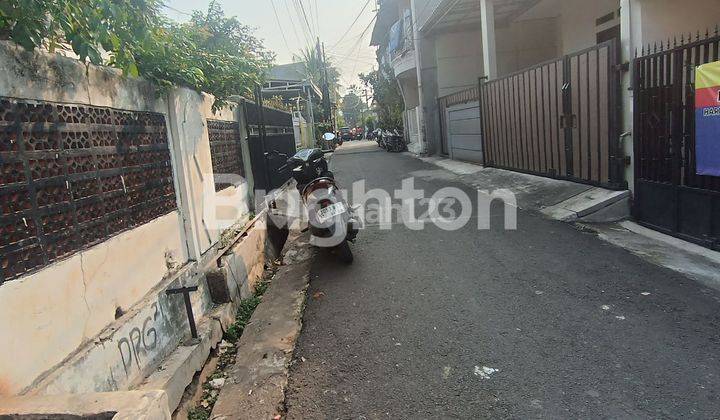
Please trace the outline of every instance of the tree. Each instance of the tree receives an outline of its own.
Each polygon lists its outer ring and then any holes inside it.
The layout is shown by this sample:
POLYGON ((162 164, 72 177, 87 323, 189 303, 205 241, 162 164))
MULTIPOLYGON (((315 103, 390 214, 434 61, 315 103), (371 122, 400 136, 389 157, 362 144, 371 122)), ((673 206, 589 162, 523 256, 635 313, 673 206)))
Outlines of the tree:
POLYGON ((254 87, 261 84, 264 77, 265 70, 269 68, 274 58, 274 54, 265 49, 260 41, 252 35, 252 30, 238 21, 235 17, 227 17, 217 2, 213 1, 209 4, 207 12, 195 11, 188 23, 165 25, 164 36, 158 37, 166 43, 165 47, 140 52, 137 58, 142 72, 145 76, 161 85, 166 83, 188 85, 197 90, 213 94, 216 98, 216 108, 224 104, 227 98, 234 95, 251 96, 254 87))
POLYGON ((355 92, 350 91, 343 97, 342 106, 342 111, 345 122, 347 126, 354 127, 362 125, 362 113, 368 110, 367 106, 355 92))
MULTIPOLYGON (((337 98, 340 85, 339 81, 340 77, 340 72, 329 59, 323 64, 322 52, 314 45, 301 50, 300 55, 294 57, 295 61, 304 63, 305 72, 305 76, 317 86, 322 86, 325 80, 325 71, 324 66, 327 66, 327 72, 329 95, 332 103, 332 98, 337 98)), ((325 114, 325 109, 318 103, 316 104, 316 115, 322 119, 329 120, 331 116, 325 114)))
POLYGON ((185 86, 212 94, 216 97, 215 108, 222 106, 231 95, 248 95, 257 84, 261 83, 265 70, 271 63, 274 57, 252 33, 251 29, 243 25, 233 17, 227 17, 215 1, 211 2, 206 12, 194 12, 189 23, 180 24, 168 21, 158 13, 162 0, 1 0, 0 5, 0 38, 9 39, 29 50, 41 47, 53 51, 59 48, 71 49, 83 61, 120 68, 127 76, 143 76, 162 89, 174 85, 185 86))
POLYGON ((398 86, 396 80, 388 75, 392 74, 392 71, 386 63, 379 70, 375 70, 367 74, 359 74, 360 78, 365 86, 372 88, 376 114, 377 114, 379 127, 387 130, 402 129, 403 125, 403 119, 404 103, 398 86))
POLYGON ((263 98, 263 105, 269 107, 289 112, 292 112, 293 110, 292 106, 288 105, 285 101, 281 96, 273 96, 269 98, 263 98))
MULTIPOLYGON (((323 84, 324 78, 324 71, 322 59, 322 53, 318 51, 316 46, 310 46, 301 50, 300 55, 295 57, 295 60, 300 61, 304 64, 306 76, 317 85, 323 84)), ((330 88, 331 94, 338 91, 340 85, 339 83, 340 73, 329 58, 326 62, 328 75, 328 83, 330 88)))
POLYGON ((366 116, 365 121, 365 127, 367 127, 367 130, 371 131, 375 130, 376 126, 376 118, 372 115, 368 116, 366 116))

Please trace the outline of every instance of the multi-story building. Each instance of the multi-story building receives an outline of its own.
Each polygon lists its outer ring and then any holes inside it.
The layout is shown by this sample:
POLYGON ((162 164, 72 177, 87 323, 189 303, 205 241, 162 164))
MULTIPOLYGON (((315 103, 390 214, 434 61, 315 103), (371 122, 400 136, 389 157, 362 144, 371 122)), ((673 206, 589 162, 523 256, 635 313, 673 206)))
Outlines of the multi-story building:
POLYGON ((720 229, 712 220, 718 217, 720 178, 698 175, 695 166, 694 97, 694 73, 696 66, 719 60, 720 1, 714 0, 427 0, 381 0, 371 43, 380 49, 379 57, 389 63, 401 88, 405 105, 406 135, 411 152, 440 155, 481 164, 618 189, 627 188, 634 192, 634 217, 649 226, 717 247, 720 229))

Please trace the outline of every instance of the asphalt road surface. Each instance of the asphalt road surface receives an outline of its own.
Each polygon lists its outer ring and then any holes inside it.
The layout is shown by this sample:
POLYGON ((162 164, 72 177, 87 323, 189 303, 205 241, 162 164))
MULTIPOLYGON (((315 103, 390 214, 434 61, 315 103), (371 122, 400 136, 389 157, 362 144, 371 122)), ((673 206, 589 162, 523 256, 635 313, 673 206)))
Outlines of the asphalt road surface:
MULTIPOLYGON (((390 231, 371 226, 361 232, 354 249, 356 262, 347 268, 323 253, 314 262, 308 300, 287 394, 288 418, 690 418, 720 418, 720 294, 667 269, 657 267, 570 225, 520 210, 517 231, 504 231, 501 206, 494 206, 491 231, 479 231, 474 222, 457 231, 446 231, 432 225, 417 231, 395 224, 390 231)), ((333 156, 334 172, 343 187, 364 179, 368 188, 398 189, 402 179, 418 172, 441 174, 439 169, 406 155, 385 153, 372 143, 345 146, 333 156)), ((449 185, 462 189, 473 197, 474 191, 446 176, 417 178, 414 185, 431 193, 449 185)))

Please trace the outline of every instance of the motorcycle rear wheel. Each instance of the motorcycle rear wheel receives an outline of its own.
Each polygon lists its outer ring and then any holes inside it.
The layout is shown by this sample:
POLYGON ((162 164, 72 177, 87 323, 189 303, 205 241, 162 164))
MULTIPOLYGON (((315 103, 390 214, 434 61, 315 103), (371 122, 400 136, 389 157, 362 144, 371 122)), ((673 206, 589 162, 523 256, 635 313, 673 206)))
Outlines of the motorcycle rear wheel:
POLYGON ((346 240, 341 244, 336 247, 336 252, 338 257, 340 261, 348 265, 353 263, 354 257, 351 249, 347 240, 346 240))

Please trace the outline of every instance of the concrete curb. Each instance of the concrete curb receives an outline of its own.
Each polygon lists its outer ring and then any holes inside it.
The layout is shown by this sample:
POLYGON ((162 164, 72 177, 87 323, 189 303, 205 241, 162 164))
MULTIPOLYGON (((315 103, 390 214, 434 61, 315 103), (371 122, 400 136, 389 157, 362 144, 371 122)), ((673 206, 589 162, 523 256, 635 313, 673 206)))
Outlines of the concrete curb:
POLYGON ((515 194, 519 209, 537 211, 549 218, 566 222, 582 221, 589 223, 603 223, 624 220, 630 217, 630 191, 616 191, 573 182, 548 178, 494 168, 487 168, 475 164, 436 157, 421 157, 408 152, 404 154, 435 166, 456 175, 459 181, 481 190, 490 190, 507 189, 515 194))
POLYGON ((268 419, 284 413, 285 392, 288 382, 289 369, 297 339, 301 331, 303 311, 309 279, 310 264, 314 253, 309 244, 309 235, 291 231, 284 254, 284 264, 274 276, 270 286, 252 317, 237 346, 236 362, 229 371, 227 380, 221 391, 211 415, 211 419, 268 419))
POLYGON ((598 223, 613 222, 627 219, 630 215, 630 192, 626 190, 624 191, 616 191, 599 188, 593 188, 585 192, 556 205, 542 209, 541 213, 553 219, 570 222, 577 221, 584 221, 590 223, 598 223))
POLYGON ((625 249, 639 257, 653 264, 662 266, 691 278, 708 287, 720 290, 720 253, 644 227, 629 221, 618 223, 590 225, 584 226, 595 232, 599 238, 615 246, 625 249))
POLYGON ((171 419, 171 415, 168 409, 168 400, 165 391, 129 391, 87 394, 69 394, 44 396, 40 398, 31 396, 0 398, 0 418, 32 418, 36 419, 49 418, 88 418, 122 420, 152 420, 171 419))
POLYGON ((225 304, 215 310, 198 325, 198 332, 199 338, 197 343, 185 346, 181 345, 164 361, 162 365, 141 384, 137 389, 146 391, 157 390, 163 390, 167 395, 169 409, 174 410, 180 403, 186 388, 192 381, 195 374, 203 368, 211 351, 222 340, 223 334, 234 320, 235 305, 225 304))

